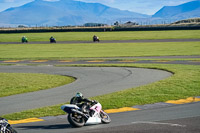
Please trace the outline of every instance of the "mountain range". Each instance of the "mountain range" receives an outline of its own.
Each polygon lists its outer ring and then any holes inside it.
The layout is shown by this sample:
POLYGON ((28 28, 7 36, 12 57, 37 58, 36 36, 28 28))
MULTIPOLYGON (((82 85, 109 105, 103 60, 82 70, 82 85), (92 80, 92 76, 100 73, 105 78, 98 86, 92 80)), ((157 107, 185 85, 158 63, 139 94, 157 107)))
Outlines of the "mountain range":
POLYGON ((40 0, 36 0, 34 1, 19 7, 14 8, 10 8, 0 13, 0 23, 22 24, 29 25, 51 25, 49 26, 55 25, 59 26, 64 25, 81 25, 85 23, 91 22, 102 23, 109 23, 115 21, 113 20, 117 20, 125 18, 145 18, 149 16, 147 15, 141 14, 128 11, 124 11, 114 8, 109 7, 98 3, 87 3, 78 1, 68 0, 63 0, 52 2, 40 0))
POLYGON ((7 9, 7 10, 0 12, 0 25, 9 25, 9 24, 13 25, 42 26, 55 26, 78 25, 82 25, 85 23, 100 23, 109 24, 113 23, 117 21, 126 21, 139 20, 149 18, 147 19, 156 18, 165 19, 167 18, 180 20, 181 19, 185 19, 195 17, 200 17, 200 0, 189 2, 181 5, 175 6, 166 6, 161 9, 152 16, 147 15, 118 9, 109 7, 102 4, 96 3, 89 3, 71 0, 61 0, 52 2, 48 1, 38 0, 33 1, 22 6, 7 9))
POLYGON ((179 20, 184 19, 200 17, 200 0, 195 0, 197 1, 193 1, 186 3, 176 6, 165 6, 153 15, 152 17, 162 18, 166 18, 179 19, 179 20))

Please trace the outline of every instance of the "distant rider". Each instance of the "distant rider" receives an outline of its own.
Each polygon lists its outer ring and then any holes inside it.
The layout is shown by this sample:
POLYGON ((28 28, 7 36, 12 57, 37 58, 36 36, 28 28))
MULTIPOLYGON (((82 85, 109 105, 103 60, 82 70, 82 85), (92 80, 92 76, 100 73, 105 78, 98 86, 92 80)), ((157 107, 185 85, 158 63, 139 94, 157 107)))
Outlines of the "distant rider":
POLYGON ((22 43, 26 43, 24 42, 28 43, 28 38, 24 36, 22 38, 22 43))
POLYGON ((93 37, 93 42, 98 41, 99 43, 99 37, 95 35, 93 37))
POLYGON ((56 39, 52 36, 50 38, 50 43, 56 43, 56 39))

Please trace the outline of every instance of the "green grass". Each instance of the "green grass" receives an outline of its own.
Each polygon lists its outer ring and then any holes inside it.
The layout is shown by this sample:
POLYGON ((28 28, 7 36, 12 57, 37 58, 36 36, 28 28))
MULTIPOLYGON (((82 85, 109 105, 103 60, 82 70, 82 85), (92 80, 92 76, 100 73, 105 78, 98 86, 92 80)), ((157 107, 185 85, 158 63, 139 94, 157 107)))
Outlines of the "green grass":
MULTIPOLYGON (((200 69, 198 66, 182 65, 158 65, 152 64, 144 65, 141 64, 137 65, 133 65, 138 67, 149 68, 160 69, 170 71, 174 73, 175 74, 171 77, 167 79, 156 82, 149 85, 147 85, 118 92, 97 97, 95 99, 99 100, 104 106, 106 108, 117 108, 129 106, 138 105, 150 104, 160 102, 164 102, 168 100, 175 100, 192 96, 199 96, 200 94, 200 87, 199 89, 200 83, 200 69)), ((132 65, 124 65, 127 66, 134 66, 132 65)))
POLYGON ((177 55, 200 55, 200 42, 162 42, 164 43, 159 42, 157 43, 112 43, 106 44, 102 43, 90 44, 58 44, 54 45, 50 44, 37 44, 39 45, 31 44, 23 44, 19 45, 15 44, 5 45, 7 44, 1 45, 0 46, 0 58, 1 60, 12 59, 21 59, 19 60, 28 59, 59 59, 72 58, 95 57, 108 57, 141 56, 154 56, 177 55))
POLYGON ((49 41, 50 36, 54 36, 55 37, 57 41, 76 41, 80 40, 85 41, 92 40, 92 36, 95 35, 99 36, 101 40, 130 40, 149 39, 181 39, 192 38, 197 39, 195 38, 200 38, 199 33, 200 35, 200 30, 174 30, 170 31, 132 31, 112 32, 60 32, 40 33, 26 33, 4 34, 0 34, 0 42, 21 42, 21 38, 22 36, 26 36, 27 37, 29 41, 49 41))
MULTIPOLYGON (((168 100, 174 100, 182 98, 185 98, 193 96, 199 96, 200 94, 200 87, 199 89, 200 83, 200 68, 199 66, 187 65, 170 65, 164 64, 166 65, 160 64, 128 64, 124 65, 120 64, 121 65, 114 64, 116 65, 97 65, 100 66, 107 66, 136 67, 149 68, 165 70, 170 71, 174 73, 174 75, 166 79, 157 82, 142 86, 125 90, 105 95, 90 98, 93 99, 97 100, 102 104, 104 109, 118 108, 126 106, 130 106, 147 104, 159 102, 164 102, 168 100)), ((25 111, 18 113, 8 114, 2 116, 4 117, 11 120, 23 119, 33 117, 53 116, 65 114, 59 107, 63 104, 58 104, 60 105, 57 105, 36 109, 25 111)), ((89 66, 87 65, 80 65, 83 66, 89 66)), ((94 66, 98 66, 96 65, 91 65, 94 66)))
MULTIPOLYGON (((6 45, 0 44, 0 60, 15 59, 21 59, 19 60, 28 59, 63 59, 86 58, 113 57, 136 56, 156 56, 179 55, 200 55, 200 42, 172 42, 168 43, 123 43, 103 44, 99 43, 91 44, 17 44, 19 45, 11 44, 6 45)), ((131 106, 161 102, 194 96, 200 96, 200 67, 193 65, 178 65, 156 64, 119 64, 121 65, 113 64, 114 65, 97 65, 99 66, 110 66, 133 67, 138 67, 160 69, 170 71, 174 73, 172 77, 153 83, 135 88, 133 88, 105 95, 94 97, 91 99, 95 99, 102 103, 104 109, 118 108, 126 106, 131 106)), ((60 33, 56 32, 48 33, 31 33, 9 34, 0 34, 0 42, 14 42, 21 41, 21 37, 25 35, 29 38, 29 41, 49 41, 49 36, 54 36, 59 41, 91 40, 92 36, 95 34, 99 36, 101 40, 126 40, 149 39, 174 39, 199 38, 200 30, 180 30, 178 31, 143 31, 121 32, 64 32, 60 33)), ((51 106, 5 115, 1 116, 11 120, 16 120, 34 117, 53 116, 65 114, 60 108, 62 104, 51 106)), ((22 82, 7 74, 0 74, 1 85, 0 89, 4 88, 4 91, 10 82, 12 87, 22 82), (2 81, 6 82, 2 85, 2 81)), ((20 91, 22 86, 26 86, 25 91, 30 85, 29 84, 20 86, 20 91)), ((39 86, 44 84, 39 81, 37 81, 39 86)), ((31 74, 29 78, 33 77, 35 76, 31 74)), ((48 80, 48 74, 47 77, 43 78, 48 80)), ((89 66, 87 65, 80 65, 83 66, 89 66)), ((89 65, 92 66, 98 66, 96 65, 89 65)))
POLYGON ((0 73, 0 92, 0 97, 3 97, 18 94, 30 92, 42 90, 52 88, 63 85, 68 84, 74 81, 75 79, 71 77, 57 75, 39 74, 21 73, 0 73))

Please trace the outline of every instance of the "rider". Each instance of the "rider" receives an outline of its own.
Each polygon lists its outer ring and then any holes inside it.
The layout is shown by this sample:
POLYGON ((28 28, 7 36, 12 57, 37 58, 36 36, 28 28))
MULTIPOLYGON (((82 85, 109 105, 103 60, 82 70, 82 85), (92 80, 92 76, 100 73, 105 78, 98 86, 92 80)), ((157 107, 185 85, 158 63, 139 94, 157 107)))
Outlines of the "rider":
POLYGON ((51 35, 50 40, 51 44, 53 42, 55 42, 55 38, 52 36, 51 35))
POLYGON ((93 37, 93 42, 97 41, 97 36, 95 34, 93 37))
POLYGON ((84 106, 83 107, 84 103, 88 103, 92 104, 93 103, 98 103, 94 100, 90 100, 86 98, 84 98, 82 93, 78 92, 77 92, 75 96, 70 100, 70 104, 75 104, 81 108, 82 108, 83 111, 88 109, 86 109, 87 107, 88 106, 84 106))
POLYGON ((79 104, 83 102, 87 102, 92 103, 93 101, 94 100, 90 100, 86 98, 84 98, 82 93, 78 92, 77 92, 75 96, 70 100, 70 104, 79 104))
POLYGON ((24 36, 22 38, 22 43, 26 42, 27 43, 28 42, 28 38, 24 36))
POLYGON ((94 35, 93 38, 93 42, 98 41, 99 42, 100 41, 98 36, 94 35))

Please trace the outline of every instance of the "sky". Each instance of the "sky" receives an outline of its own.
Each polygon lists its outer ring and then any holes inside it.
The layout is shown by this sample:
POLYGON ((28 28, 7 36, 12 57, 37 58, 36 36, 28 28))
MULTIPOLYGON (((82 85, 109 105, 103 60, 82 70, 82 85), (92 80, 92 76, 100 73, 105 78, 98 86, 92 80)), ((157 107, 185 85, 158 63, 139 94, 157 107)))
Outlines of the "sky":
MULTIPOLYGON (((151 15, 155 14, 156 12, 164 6, 174 6, 182 4, 194 0, 77 0, 75 1, 80 1, 92 3, 100 3, 105 5, 123 10, 127 10, 139 13, 151 15)), ((2 11, 6 9, 11 7, 15 7, 20 6, 29 2, 34 1, 32 0, 0 0, 0 11, 2 11)), ((45 0, 48 1, 60 1, 58 0, 45 0)))

